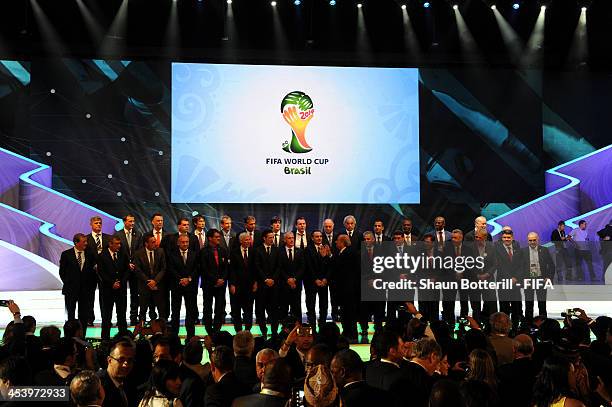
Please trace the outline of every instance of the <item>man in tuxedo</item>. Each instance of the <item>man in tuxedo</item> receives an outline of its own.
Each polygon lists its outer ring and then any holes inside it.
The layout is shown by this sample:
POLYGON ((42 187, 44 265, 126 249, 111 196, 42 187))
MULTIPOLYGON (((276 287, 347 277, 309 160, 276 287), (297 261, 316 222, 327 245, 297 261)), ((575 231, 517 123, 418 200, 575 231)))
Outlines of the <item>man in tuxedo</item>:
MULTIPOLYGON (((469 278, 472 272, 471 269, 463 265, 466 258, 474 257, 473 246, 464 244, 463 239, 463 232, 458 229, 453 229, 451 236, 451 243, 444 246, 443 257, 452 257, 454 261, 453 264, 454 268, 443 269, 444 276, 443 277, 445 281, 460 283, 462 278, 469 278)), ((442 311, 443 319, 448 322, 452 326, 455 322, 455 306, 457 294, 459 294, 460 304, 460 316, 464 317, 468 315, 469 310, 468 305, 468 294, 467 290, 459 289, 447 289, 442 292, 443 299, 442 303, 443 309, 442 311)))
MULTIPOLYGON (((102 232, 102 218, 98 216, 94 216, 90 220, 91 233, 87 235, 87 250, 90 256, 95 259, 107 247, 112 236, 102 232)), ((96 278, 91 281, 88 288, 86 308, 88 311, 88 318, 87 325, 92 326, 95 319, 95 315, 94 308, 96 287, 99 286, 100 278, 96 266, 94 266, 94 270, 96 273, 96 278)), ((100 294, 100 309, 103 307, 101 296, 100 294)))
POLYGON ((308 246, 312 244, 312 243, 309 239, 306 229, 307 229, 307 225, 306 221, 304 217, 297 217, 295 224, 296 229, 295 234, 295 246, 301 250, 305 250, 308 246))
POLYGON ((277 216, 274 216, 270 221, 270 228, 274 234, 274 246, 276 247, 280 247, 283 243, 283 239, 281 231, 281 227, 282 223, 281 218, 277 216))
MULTIPOLYGON (((190 249, 198 252, 206 245, 206 223, 205 218, 201 215, 197 215, 192 218, 191 222, 194 230, 193 235, 193 240, 190 236, 190 249)), ((179 225, 180 227, 180 220, 179 225)))
POLYGON ((280 285, 282 302, 280 307, 281 319, 285 319, 289 314, 289 308, 291 314, 297 321, 302 322, 301 296, 302 288, 302 283, 305 267, 305 263, 304 252, 300 249, 295 247, 295 237, 292 231, 284 233, 284 246, 279 249, 279 258, 280 278, 282 282, 280 285))
POLYGON ((565 221, 559 221, 556 229, 552 231, 550 240, 554 243, 556 251, 556 265, 559 281, 563 281, 563 274, 567 280, 571 279, 573 266, 565 242, 569 240, 565 230, 565 221), (565 269, 565 274, 561 273, 561 265, 562 263, 565 269))
POLYGON ((245 231, 250 235, 251 239, 251 247, 255 248, 260 246, 263 242, 263 238, 262 234, 256 227, 256 219, 253 215, 249 215, 244 219, 245 227, 245 231))
POLYGON ((447 230, 445 230, 445 218, 441 216, 437 216, 434 220, 434 227, 430 234, 434 235, 437 246, 439 251, 442 251, 444 247, 446 242, 451 240, 451 233, 447 230))
POLYGON ((312 245, 308 247, 305 253, 306 267, 306 271, 304 279, 304 284, 308 323, 315 328, 317 322, 316 303, 317 295, 319 300, 319 319, 318 317, 319 326, 326 322, 328 307, 328 290, 330 275, 331 252, 329 246, 323 245, 323 234, 320 230, 316 230, 311 233, 312 245))
POLYGON ((121 242, 118 237, 112 237, 109 242, 108 247, 104 249, 97 259, 98 273, 101 280, 100 286, 102 313, 102 326, 101 335, 102 339, 110 339, 110 331, 113 309, 116 305, 117 323, 120 331, 127 329, 126 313, 127 291, 127 282, 130 273, 129 260, 127 256, 120 250, 121 242))
POLYGON ((388 392, 369 385, 363 379, 364 364, 359 355, 354 350, 348 349, 340 351, 334 355, 331 364, 331 372, 335 382, 338 387, 342 406, 349 407, 380 405, 388 406, 392 404, 391 398, 388 392))
POLYGON ((345 233, 349 238, 351 242, 352 252, 358 252, 361 250, 362 234, 356 230, 356 218, 352 215, 346 215, 343 221, 343 224, 345 228, 345 233))
MULTIPOLYGON (((472 273, 475 281, 486 281, 491 282, 495 281, 496 259, 493 243, 486 240, 488 234, 486 230, 480 229, 475 233, 473 247, 474 255, 482 258, 483 267, 479 267, 477 263, 472 273)), ((472 317, 477 321, 481 323, 488 323, 490 314, 497 312, 497 297, 496 290, 492 289, 477 290, 469 290, 470 304, 472 308, 472 317)))
POLYGON ((255 294, 258 289, 258 285, 256 277, 255 258, 255 252, 251 247, 250 235, 243 231, 239 236, 240 246, 234 247, 230 255, 229 272, 229 284, 231 311, 232 318, 236 332, 242 331, 244 321, 244 328, 250 332, 253 322, 253 309, 255 294))
POLYGON ((220 220, 220 225, 221 229, 220 231, 221 235, 220 246, 224 248, 229 254, 233 248, 239 244, 236 238, 236 234, 232 230, 232 218, 227 215, 223 215, 220 220))
POLYGON ((465 234, 464 241, 471 242, 475 240, 475 235, 480 231, 484 231, 486 234, 486 241, 492 241, 492 237, 490 235, 487 231, 487 221, 486 217, 482 216, 478 216, 474 222, 474 229, 465 234))
MULTIPOLYGON (((554 279, 555 269, 551 255, 547 249, 540 245, 538 233, 530 232, 527 237, 528 245, 524 250, 523 256, 524 262, 524 269, 523 273, 527 278, 544 282, 550 282, 554 279)), ((546 303, 547 291, 544 287, 539 288, 527 287, 522 283, 524 287, 525 305, 525 317, 527 322, 533 322, 534 302, 534 290, 537 297, 539 316, 547 317, 546 303)))
MULTIPOLYGON (((323 225, 323 235, 322 242, 324 246, 329 246, 332 256, 337 254, 337 251, 335 243, 336 234, 334 230, 334 223, 332 219, 327 218, 323 222, 322 227, 323 225)), ((333 284, 333 282, 329 279, 329 288, 331 307, 331 315, 334 322, 339 322, 339 302, 337 290, 337 286, 333 284)))
POLYGON ((144 247, 135 253, 135 268, 134 273, 138 279, 140 307, 139 320, 142 325, 146 319, 146 314, 149 304, 153 302, 162 320, 167 320, 168 316, 165 299, 167 287, 165 278, 166 272, 166 259, 164 250, 158 247, 154 236, 148 235, 144 241, 144 247))
POLYGON ((203 293, 203 321, 208 334, 211 335, 220 330, 225 320, 225 298, 228 275, 229 261, 229 255, 226 250, 220 246, 221 234, 218 230, 213 228, 207 231, 207 245, 200 251, 199 258, 199 263, 201 279, 201 286, 203 293), (213 316, 213 300, 214 302, 214 319, 213 316))
POLYGON ((500 289, 498 293, 500 305, 500 311, 511 317, 513 327, 517 328, 522 317, 522 301, 521 290, 517 283, 521 284, 525 276, 523 262, 524 262, 522 252, 514 247, 513 243, 514 241, 512 230, 503 230, 501 238, 501 244, 497 244, 495 248, 497 271, 497 282, 506 279, 512 279, 512 288, 508 289, 500 289))
POLYGON ((256 300, 256 311, 257 321, 264 340, 267 336, 266 315, 271 327, 273 337, 276 337, 278 329, 278 298, 281 280, 280 279, 279 249, 274 246, 274 235, 270 229, 263 232, 263 244, 255 249, 255 265, 257 274, 258 286, 256 300))
POLYGON ((75 310, 78 303, 78 317, 85 330, 89 318, 88 309, 91 281, 96 279, 95 273, 93 269, 96 260, 86 251, 88 238, 83 233, 76 233, 73 238, 74 247, 65 251, 61 254, 59 266, 59 276, 63 283, 62 292, 65 298, 65 304, 67 315, 67 320, 71 320, 75 319, 75 310))
POLYGON ((336 240, 336 246, 338 250, 338 254, 333 257, 333 279, 338 286, 341 309, 341 318, 343 331, 343 335, 352 343, 357 343, 357 333, 356 324, 358 317, 358 307, 355 305, 360 303, 360 283, 359 258, 353 249, 350 237, 345 234, 340 234, 336 240))
POLYGON ((412 219, 407 218, 402 221, 402 230, 404 238, 405 243, 409 246, 415 246, 419 238, 419 233, 413 225, 412 219))
POLYGON ((198 314, 197 303, 198 279, 198 254, 199 250, 190 248, 190 240, 188 236, 183 235, 178 237, 177 247, 171 250, 167 254, 167 272, 170 276, 169 280, 171 292, 171 306, 172 326, 177 334, 180 327, 180 316, 181 306, 184 298, 186 310, 185 325, 187 333, 186 343, 195 335, 195 323, 198 314))
POLYGON ((384 231, 385 229, 383 221, 379 219, 375 219, 373 227, 374 237, 374 242, 376 245, 380 245, 385 241, 391 241, 391 239, 385 235, 384 236, 384 231))
MULTIPOLYGON (((134 267, 134 255, 138 249, 142 246, 142 235, 138 232, 134 230, 135 218, 132 214, 128 214, 123 217, 124 229, 115 233, 114 236, 119 237, 121 244, 121 251, 127 256, 129 260, 131 271, 134 267)), ((135 273, 131 273, 128 280, 130 295, 130 325, 134 325, 137 324, 139 302, 138 295, 138 282, 135 273)))

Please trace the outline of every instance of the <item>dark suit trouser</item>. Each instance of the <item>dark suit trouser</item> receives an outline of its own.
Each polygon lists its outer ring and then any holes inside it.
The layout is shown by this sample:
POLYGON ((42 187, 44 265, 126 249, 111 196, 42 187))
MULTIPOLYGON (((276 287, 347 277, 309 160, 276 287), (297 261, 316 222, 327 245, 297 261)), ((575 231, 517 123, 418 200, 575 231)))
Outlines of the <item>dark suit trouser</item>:
POLYGON ((440 319, 440 290, 430 289, 418 289, 418 304, 420 312, 427 321, 436 321, 440 319))
POLYGON ((165 297, 167 292, 167 288, 159 285, 157 290, 151 290, 146 286, 141 288, 141 290, 138 295, 139 299, 139 319, 142 321, 146 320, 147 309, 151 303, 154 303, 160 318, 164 320, 168 320, 168 309, 166 305, 165 297))
POLYGON ((530 322, 533 320, 534 312, 534 297, 537 297, 538 305, 538 315, 541 316, 547 317, 546 303, 547 293, 545 288, 533 290, 533 289, 524 289, 525 305, 525 316, 526 320, 530 322))
POLYGON ((489 316, 493 313, 497 312, 497 300, 496 291, 491 289, 476 289, 468 291, 470 306, 472 309, 472 317, 479 322, 488 322, 489 316))
POLYGON ((442 297, 443 299, 442 304, 443 308, 442 313, 443 319, 449 323, 455 323, 455 309, 457 293, 459 294, 460 302, 460 316, 467 316, 469 311, 468 304, 468 291, 460 289, 449 289, 447 290, 442 290, 442 297))
POLYGON ((244 322, 245 329, 249 331, 251 330, 253 323, 254 294, 250 289, 250 287, 246 287, 236 286, 236 294, 230 296, 231 314, 235 329, 236 332, 242 331, 244 322))
POLYGON ((304 282, 305 296, 307 312, 307 317, 308 323, 314 327, 317 321, 316 315, 316 298, 319 297, 319 314, 318 323, 321 325, 326 322, 328 310, 328 286, 319 287, 313 282, 304 282))
POLYGON ((139 317, 139 313, 138 278, 134 273, 130 273, 130 276, 128 280, 130 293, 130 321, 136 321, 139 317))
POLYGON ((353 300, 349 294, 345 294, 341 305, 340 311, 341 321, 343 331, 342 335, 349 339, 357 339, 357 320, 359 313, 359 309, 358 304, 360 303, 359 298, 353 300))
POLYGON ((500 311, 505 313, 511 318, 512 324, 514 328, 518 327, 523 316, 521 289, 516 287, 511 288, 513 289, 505 290, 500 290, 499 294, 500 304, 500 311))
POLYGON ((332 316, 337 315, 339 315, 340 311, 341 300, 339 299, 340 295, 338 292, 338 288, 336 283, 332 282, 330 282, 329 287, 329 293, 330 297, 331 309, 332 316))
POLYGON ((113 309, 116 306, 117 322, 118 330, 123 330, 127 329, 126 313, 127 299, 127 292, 125 288, 116 289, 105 287, 101 287, 101 291, 100 296, 104 298, 102 304, 102 315, 101 338, 104 339, 110 339, 110 332, 113 309))
POLYGON ((283 288, 283 300, 281 310, 281 314, 280 318, 283 319, 290 315, 296 318, 298 322, 302 323, 302 309, 301 305, 302 281, 296 281, 296 289, 291 289, 287 283, 283 288))
POLYGON ((556 253, 555 257, 556 261, 556 267, 557 275, 559 276, 559 280, 562 280, 561 276, 565 276, 566 279, 572 279, 572 270, 573 266, 569 254, 568 249, 564 247, 556 248, 556 253), (563 266, 566 270, 565 274, 561 274, 561 263, 563 263, 563 266))
MULTIPOLYGON (((97 276, 86 285, 86 299, 83 305, 86 312, 87 321, 95 321, 95 313, 94 309, 95 301, 95 295, 96 289, 99 285, 98 281, 97 276)), ((99 300, 100 304, 99 306, 101 312, 103 305, 103 297, 100 289, 99 296, 99 300)))
POLYGON ((266 321, 270 323, 273 336, 278 333, 278 303, 277 299, 278 293, 278 289, 276 285, 272 287, 267 287, 263 282, 258 285, 255 310, 258 324, 262 333, 263 334, 267 333, 266 321), (266 320, 266 313, 267 315, 267 321, 266 320))
POLYGON ((220 330, 225 320, 225 311, 226 301, 225 297, 226 287, 225 283, 220 287, 215 287, 211 284, 208 284, 202 288, 203 290, 203 313, 202 318, 208 335, 220 330), (213 316, 213 299, 214 301, 214 319, 213 316))
POLYGON ((582 267, 582 259, 586 262, 589 273, 591 280, 594 280, 595 276, 592 259, 592 253, 588 250, 576 250, 575 253, 576 268, 575 272, 578 280, 584 280, 584 273, 582 267))
POLYGON ((67 314, 67 320, 74 320, 77 305, 78 303, 78 319, 82 324, 84 329, 86 328, 89 317, 89 310, 88 306, 89 302, 89 291, 85 288, 83 288, 77 293, 65 295, 65 306, 67 314))
POLYGON ((187 333, 187 340, 188 340, 195 335, 195 321, 197 317, 198 310, 197 309, 197 288, 186 289, 183 287, 176 287, 171 290, 171 319, 173 328, 178 335, 178 333, 180 326, 180 312, 182 303, 184 299, 186 309, 185 326, 187 333))

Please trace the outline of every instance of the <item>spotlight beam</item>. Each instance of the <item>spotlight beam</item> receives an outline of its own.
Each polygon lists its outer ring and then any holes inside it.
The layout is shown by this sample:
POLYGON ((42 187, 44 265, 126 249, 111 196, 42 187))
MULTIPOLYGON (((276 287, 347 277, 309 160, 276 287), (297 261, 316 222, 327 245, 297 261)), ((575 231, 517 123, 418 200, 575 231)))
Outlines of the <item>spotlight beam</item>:
POLYGON ((104 55, 113 54, 117 54, 121 52, 121 48, 125 46, 125 42, 127 31, 128 5, 128 0, 123 0, 104 39, 100 49, 100 54, 104 55))
POLYGON ((568 63, 573 66, 586 62, 588 59, 588 44, 587 21, 587 8, 583 6, 581 9, 580 15, 575 29, 571 47, 568 56, 568 63))
POLYGON ((67 50, 61 39, 46 15, 36 0, 31 0, 30 2, 35 19, 41 34, 41 41, 49 52, 61 55, 66 53, 67 50))
POLYGON ((464 55, 466 54, 472 56, 479 56, 480 53, 476 42, 473 36, 458 7, 453 6, 454 13, 460 42, 464 55))
POLYGON ((545 21, 546 11, 546 7, 544 4, 540 9, 536 22, 528 40, 524 53, 521 59, 521 67, 527 67, 541 61, 542 57, 542 49, 544 38, 545 21))
POLYGON ((496 8, 493 12, 504 43, 509 53, 511 60, 514 64, 518 64, 520 60, 523 48, 523 44, 520 38, 516 32, 510 24, 506 20, 496 8))

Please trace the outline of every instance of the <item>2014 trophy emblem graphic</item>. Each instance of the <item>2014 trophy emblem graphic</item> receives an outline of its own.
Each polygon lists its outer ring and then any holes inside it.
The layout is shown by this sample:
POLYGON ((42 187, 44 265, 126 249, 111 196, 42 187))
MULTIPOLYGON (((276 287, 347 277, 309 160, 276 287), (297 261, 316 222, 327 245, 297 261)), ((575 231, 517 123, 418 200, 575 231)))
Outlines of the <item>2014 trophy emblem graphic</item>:
POLYGON ((311 151, 312 147, 306 142, 305 133, 308 125, 314 114, 313 102, 309 96, 303 92, 299 91, 292 91, 283 98, 281 105, 281 110, 284 120, 288 123, 292 130, 292 134, 291 141, 285 141, 282 146, 282 149, 290 153, 306 153, 311 151))

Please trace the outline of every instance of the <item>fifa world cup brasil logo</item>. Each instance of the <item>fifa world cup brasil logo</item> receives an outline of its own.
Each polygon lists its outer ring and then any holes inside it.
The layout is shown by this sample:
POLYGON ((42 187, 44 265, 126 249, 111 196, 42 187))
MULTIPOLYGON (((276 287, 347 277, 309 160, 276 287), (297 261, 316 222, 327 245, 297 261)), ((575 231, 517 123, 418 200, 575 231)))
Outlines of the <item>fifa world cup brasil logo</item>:
POLYGON ((303 92, 299 91, 293 91, 284 97, 281 104, 281 111, 284 119, 291 128, 292 132, 291 142, 285 141, 282 145, 283 150, 292 153, 307 153, 313 149, 307 142, 305 137, 306 129, 314 114, 313 104, 311 98, 303 92))

